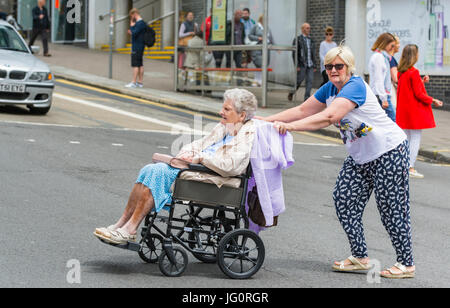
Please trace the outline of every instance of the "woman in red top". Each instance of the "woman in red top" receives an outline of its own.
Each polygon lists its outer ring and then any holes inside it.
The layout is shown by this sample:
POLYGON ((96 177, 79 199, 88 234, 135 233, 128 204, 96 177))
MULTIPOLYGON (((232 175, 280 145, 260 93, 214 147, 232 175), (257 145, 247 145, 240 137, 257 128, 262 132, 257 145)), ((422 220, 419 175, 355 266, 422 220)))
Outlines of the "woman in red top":
POLYGON ((418 70, 413 66, 418 62, 419 53, 417 45, 410 44, 404 48, 398 68, 397 110, 396 122, 407 134, 410 147, 410 177, 419 178, 425 177, 415 170, 414 166, 419 149, 422 130, 436 127, 432 110, 432 105, 439 107, 443 105, 442 101, 433 98, 427 95, 424 83, 429 81, 429 76, 426 76, 422 79, 418 70))

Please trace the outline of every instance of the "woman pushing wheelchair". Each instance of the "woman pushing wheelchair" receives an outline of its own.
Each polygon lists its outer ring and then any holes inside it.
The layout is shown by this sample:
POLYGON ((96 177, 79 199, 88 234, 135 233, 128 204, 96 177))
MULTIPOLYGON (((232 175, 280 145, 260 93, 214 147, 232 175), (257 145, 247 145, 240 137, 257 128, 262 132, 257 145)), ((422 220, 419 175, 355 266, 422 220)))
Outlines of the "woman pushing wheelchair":
MULTIPOLYGON (((250 161, 250 156, 255 134, 255 126, 252 120, 257 109, 257 98, 250 92, 243 89, 233 89, 225 92, 223 105, 220 115, 222 119, 209 135, 183 147, 176 157, 187 162, 203 165, 223 177, 232 177, 244 174, 250 161)), ((123 213, 117 222, 110 226, 96 229, 94 235, 102 240, 112 244, 124 244, 130 241, 135 241, 137 230, 143 219, 153 210, 159 212, 164 206, 172 201, 171 187, 181 170, 164 163, 148 164, 141 170, 129 197, 127 205, 123 213)))

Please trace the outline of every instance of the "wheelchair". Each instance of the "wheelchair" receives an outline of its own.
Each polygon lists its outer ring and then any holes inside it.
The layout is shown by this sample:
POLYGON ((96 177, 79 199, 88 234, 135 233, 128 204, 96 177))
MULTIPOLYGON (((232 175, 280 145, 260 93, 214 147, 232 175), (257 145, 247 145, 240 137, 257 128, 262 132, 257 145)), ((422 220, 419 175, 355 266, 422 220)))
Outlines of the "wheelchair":
POLYGON ((172 202, 164 207, 168 212, 168 216, 162 216, 161 213, 151 212, 146 216, 141 233, 140 243, 130 242, 120 245, 103 242, 120 248, 136 251, 143 261, 149 263, 158 263, 161 271, 167 277, 180 277, 186 269, 188 264, 188 251, 197 259, 205 263, 217 263, 222 272, 231 279, 248 279, 258 272, 264 263, 265 251, 264 243, 258 235, 249 229, 249 220, 245 208, 247 195, 248 181, 252 174, 251 164, 248 166, 245 174, 234 177, 240 180, 239 187, 223 186, 219 188, 214 184, 182 179, 181 175, 185 172, 200 172, 218 176, 218 174, 202 165, 196 164, 190 164, 188 168, 181 170, 175 181, 172 202), (181 209, 185 212, 179 216, 175 216, 175 208, 181 209), (166 227, 159 227, 160 222, 166 227))

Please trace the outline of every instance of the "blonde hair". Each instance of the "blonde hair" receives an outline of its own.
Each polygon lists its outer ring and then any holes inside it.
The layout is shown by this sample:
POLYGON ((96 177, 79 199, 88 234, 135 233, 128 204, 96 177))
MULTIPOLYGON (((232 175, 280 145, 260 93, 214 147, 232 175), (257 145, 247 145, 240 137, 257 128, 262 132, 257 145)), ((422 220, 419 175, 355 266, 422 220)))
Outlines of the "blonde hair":
POLYGON ((264 15, 260 15, 258 19, 258 22, 262 24, 263 24, 264 20, 264 15))
POLYGON ((354 74, 356 70, 355 63, 355 58, 353 53, 349 47, 342 45, 341 44, 340 46, 333 48, 327 52, 324 59, 324 63, 325 65, 329 64, 334 61, 336 57, 337 57, 341 58, 346 65, 348 69, 348 72, 352 75, 354 74))
POLYGON ((390 33, 386 32, 386 33, 381 34, 377 39, 373 45, 371 49, 372 51, 379 50, 385 50, 387 46, 393 42, 397 42, 396 38, 390 33))
POLYGON ((237 88, 228 90, 224 94, 224 101, 230 100, 232 101, 237 113, 245 112, 246 116, 245 120, 249 120, 253 118, 256 112, 258 105, 257 100, 254 94, 244 89, 237 88))
POLYGON ((130 17, 134 15, 134 14, 138 14, 139 15, 140 13, 138 9, 137 8, 133 8, 129 11, 129 15, 130 17))

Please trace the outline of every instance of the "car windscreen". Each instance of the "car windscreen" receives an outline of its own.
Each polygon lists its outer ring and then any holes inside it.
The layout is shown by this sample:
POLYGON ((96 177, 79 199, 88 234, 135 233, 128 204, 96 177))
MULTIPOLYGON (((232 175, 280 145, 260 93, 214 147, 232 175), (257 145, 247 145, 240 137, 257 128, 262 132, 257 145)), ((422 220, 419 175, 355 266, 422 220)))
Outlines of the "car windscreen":
POLYGON ((0 25, 0 49, 5 49, 23 52, 29 52, 26 46, 23 42, 18 33, 13 29, 11 27, 0 25))

